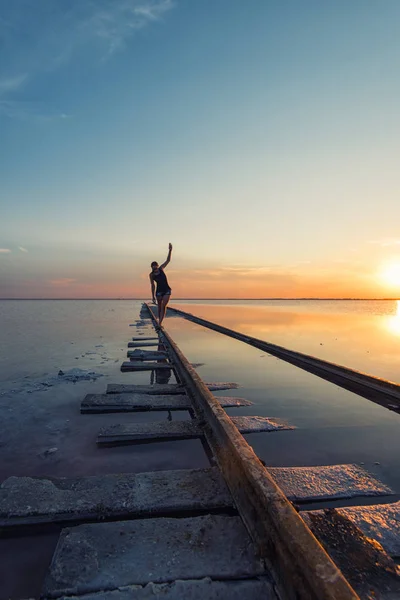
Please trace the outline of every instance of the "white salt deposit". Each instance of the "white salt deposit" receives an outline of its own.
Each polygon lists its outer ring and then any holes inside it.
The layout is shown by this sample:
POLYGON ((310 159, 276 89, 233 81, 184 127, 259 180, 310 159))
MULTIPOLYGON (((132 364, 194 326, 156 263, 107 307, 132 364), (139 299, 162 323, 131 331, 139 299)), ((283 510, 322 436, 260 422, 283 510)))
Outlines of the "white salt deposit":
POLYGON ((290 500, 299 501, 309 501, 348 498, 360 496, 368 496, 389 495, 395 492, 385 485, 356 464, 343 465, 303 467, 268 468, 269 472, 290 500))
POLYGON ((76 382, 86 380, 95 380, 104 375, 91 371, 81 369, 77 368, 73 368, 64 372, 60 370, 57 377, 62 379, 63 381, 67 381, 75 383, 76 382))
POLYGON ((38 378, 30 378, 22 379, 16 382, 11 382, 8 387, 0 391, 0 396, 12 395, 22 393, 26 393, 30 394, 34 392, 43 391, 47 389, 66 382, 75 383, 82 381, 94 381, 103 376, 103 374, 94 371, 77 368, 72 368, 64 371, 61 369, 56 373, 38 378))
POLYGON ((365 535, 378 541, 391 556, 396 557, 400 557, 400 501, 396 502, 397 503, 366 506, 351 507, 343 509, 338 509, 338 512, 348 518, 358 527, 362 530, 365 535))

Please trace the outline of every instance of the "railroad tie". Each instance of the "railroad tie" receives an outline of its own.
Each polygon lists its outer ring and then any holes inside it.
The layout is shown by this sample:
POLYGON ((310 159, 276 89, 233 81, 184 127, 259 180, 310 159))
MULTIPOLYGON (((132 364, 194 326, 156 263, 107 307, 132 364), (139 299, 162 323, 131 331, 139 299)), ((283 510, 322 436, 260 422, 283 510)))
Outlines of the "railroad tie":
MULTIPOLYGON (((213 515, 185 518, 167 518, 145 519, 96 524, 86 524, 62 530, 42 592, 42 598, 89 594, 101 590, 109 590, 131 585, 143 586, 180 580, 199 581, 206 577, 217 582, 226 587, 228 580, 248 580, 250 586, 256 586, 256 596, 248 594, 244 598, 262 598, 266 600, 276 600, 276 595, 270 582, 267 578, 261 590, 258 578, 266 575, 264 564, 256 555, 242 521, 239 516, 213 515)), ((222 598, 231 598, 229 584, 222 598)), ((217 598, 211 589, 206 598, 217 598)), ((230 584, 233 593, 237 585, 236 581, 230 584)), ((190 597, 185 595, 172 597, 190 597)))
MULTIPOLYGON (((189 410, 193 407, 190 399, 186 394, 174 395, 127 394, 87 394, 81 404, 81 413, 106 413, 129 412, 189 410)), ((215 397, 223 407, 232 407, 249 406, 253 404, 245 398, 224 396, 215 397)))
POLYGON ((121 366, 121 371, 126 372, 133 371, 131 372, 143 371, 160 370, 173 369, 174 367, 173 363, 161 362, 154 362, 134 361, 132 360, 128 362, 123 362, 121 366))
MULTIPOLYGON (((112 445, 131 444, 149 441, 179 440, 186 439, 200 438, 204 436, 204 423, 195 419, 184 421, 171 421, 140 423, 135 423, 115 424, 111 426, 105 427, 100 430, 97 439, 97 444, 110 446, 112 445)), ((239 417, 231 417, 231 420, 241 433, 272 432, 284 430, 291 430, 295 428, 278 419, 273 419, 265 417, 249 416, 243 416, 239 417)))
MULTIPOLYGON (((108 384, 106 390, 106 394, 123 394, 128 393, 132 394, 136 393, 143 394, 160 395, 173 394, 185 394, 186 390, 184 386, 180 384, 156 384, 152 385, 130 384, 108 384)), ((211 391, 219 391, 223 390, 236 389, 239 387, 237 383, 229 382, 214 382, 210 383, 205 383, 206 387, 211 391)))

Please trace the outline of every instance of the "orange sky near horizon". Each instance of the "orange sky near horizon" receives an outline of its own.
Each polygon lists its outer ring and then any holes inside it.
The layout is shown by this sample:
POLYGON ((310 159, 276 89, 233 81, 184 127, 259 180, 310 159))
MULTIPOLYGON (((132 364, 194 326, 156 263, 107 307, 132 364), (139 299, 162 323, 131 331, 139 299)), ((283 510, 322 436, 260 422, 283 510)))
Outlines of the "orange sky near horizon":
MULTIPOLYGON (((172 291, 172 299, 238 298, 400 298, 400 255, 397 251, 398 240, 381 240, 339 253, 325 259, 274 262, 248 261, 240 263, 223 258, 210 258, 200 249, 198 255, 192 257, 185 248, 174 247, 170 264, 165 269, 172 291)), ((0 254, 0 298, 136 298, 151 299, 151 291, 149 277, 151 260, 158 259, 160 263, 167 258, 164 245, 154 251, 140 248, 133 253, 131 248, 121 248, 110 245, 98 252, 62 251, 50 253, 24 250, 0 254)))
MULTIPOLYGON (((217 299, 230 298, 244 299, 250 298, 400 298, 400 279, 396 281, 396 268, 392 280, 388 279, 383 268, 381 272, 363 270, 345 266, 326 269, 304 265, 300 268, 226 267, 209 269, 173 268, 171 264, 166 271, 172 291, 172 298, 202 299, 211 298, 217 299)), ((110 278, 110 273, 105 273, 101 276, 87 278, 81 273, 76 277, 62 277, 39 282, 29 281, 23 291, 10 297, 53 298, 139 298, 150 299, 150 286, 147 272, 133 273, 127 277, 127 269, 117 269, 110 278)))

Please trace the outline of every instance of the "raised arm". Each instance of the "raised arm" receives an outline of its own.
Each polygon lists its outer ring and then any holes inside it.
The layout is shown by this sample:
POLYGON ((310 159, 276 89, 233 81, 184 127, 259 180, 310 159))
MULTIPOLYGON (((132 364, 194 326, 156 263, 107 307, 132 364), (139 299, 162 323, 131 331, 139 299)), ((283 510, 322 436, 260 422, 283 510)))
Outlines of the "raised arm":
POLYGON ((172 244, 170 242, 169 245, 169 250, 167 258, 165 262, 161 265, 160 264, 160 268, 164 269, 169 263, 171 259, 172 248, 172 244))
POLYGON ((152 273, 150 273, 149 277, 151 285, 151 289, 152 299, 154 303, 156 302, 155 297, 155 284, 152 275, 152 273))

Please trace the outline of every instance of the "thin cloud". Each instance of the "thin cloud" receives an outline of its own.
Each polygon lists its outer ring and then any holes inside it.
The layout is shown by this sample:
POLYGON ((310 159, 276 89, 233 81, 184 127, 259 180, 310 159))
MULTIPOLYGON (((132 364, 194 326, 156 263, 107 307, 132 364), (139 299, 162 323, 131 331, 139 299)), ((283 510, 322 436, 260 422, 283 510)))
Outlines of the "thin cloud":
POLYGON ((38 74, 48 73, 64 66, 75 58, 79 51, 79 60, 99 62, 111 56, 117 51, 123 49, 130 38, 139 30, 154 22, 161 20, 162 16, 174 7, 173 0, 82 0, 72 3, 55 3, 51 0, 44 0, 39 11, 36 0, 16 0, 0 9, 0 27, 3 54, 9 58, 4 67, 9 74, 0 80, 0 113, 10 118, 43 122, 67 119, 69 116, 66 110, 56 110, 43 103, 44 107, 26 101, 21 95, 22 87, 35 79, 38 74), (21 42, 25 39, 32 39, 31 47, 21 50, 21 42), (41 18, 51 13, 51 22, 49 27, 48 20, 41 18))
POLYGON ((400 239, 394 238, 384 238, 386 239, 378 240, 370 240, 369 243, 372 244, 379 245, 383 247, 398 246, 400 245, 400 239))
POLYGON ((101 58, 106 54, 122 47, 127 40, 138 30, 161 19, 163 15, 174 7, 173 0, 82 0, 72 3, 54 5, 54 0, 43 0, 44 8, 41 12, 46 13, 46 4, 51 13, 51 27, 43 25, 36 0, 16 0, 12 5, 4 9, 9 15, 7 27, 0 26, 8 55, 12 57, 11 50, 18 58, 19 70, 23 75, 13 76, 3 80, 5 86, 11 89, 15 85, 19 86, 27 77, 38 71, 49 71, 62 65, 71 59, 76 51, 86 46, 86 51, 90 45, 95 57, 101 58), (31 34, 35 31, 33 51, 22 55, 17 51, 20 47, 21 37, 31 34), (21 70, 21 62, 25 67, 21 70))
POLYGON ((0 113, 10 117, 17 116, 16 114, 18 109, 15 105, 15 101, 6 99, 8 95, 21 89, 27 80, 27 73, 12 77, 4 78, 0 80, 0 113))
POLYGON ((48 282, 51 286, 56 287, 67 287, 76 281, 76 279, 70 278, 62 278, 58 279, 54 279, 48 282))
POLYGON ((20 246, 17 248, 22 252, 26 253, 29 251, 25 248, 20 246))
POLYGON ((11 250, 7 248, 0 248, 0 253, 6 254, 11 253, 11 250))
POLYGON ((25 72, 24 74, 18 75, 13 77, 1 79, 0 82, 0 96, 7 93, 17 90, 23 86, 27 79, 27 75, 25 72))
POLYGON ((143 28, 150 23, 159 20, 163 14, 170 10, 173 6, 172 0, 157 0, 144 2, 140 2, 136 0, 111 0, 104 2, 97 2, 93 4, 97 9, 83 24, 80 30, 90 37, 97 38, 105 42, 109 54, 113 53, 124 46, 126 41, 132 36, 135 31, 143 28))
POLYGON ((40 123, 44 123, 59 120, 63 120, 69 118, 70 116, 64 113, 55 112, 51 111, 48 107, 42 106, 38 103, 16 100, 2 100, 0 97, 0 113, 10 118, 15 118, 21 120, 31 121, 40 123))

